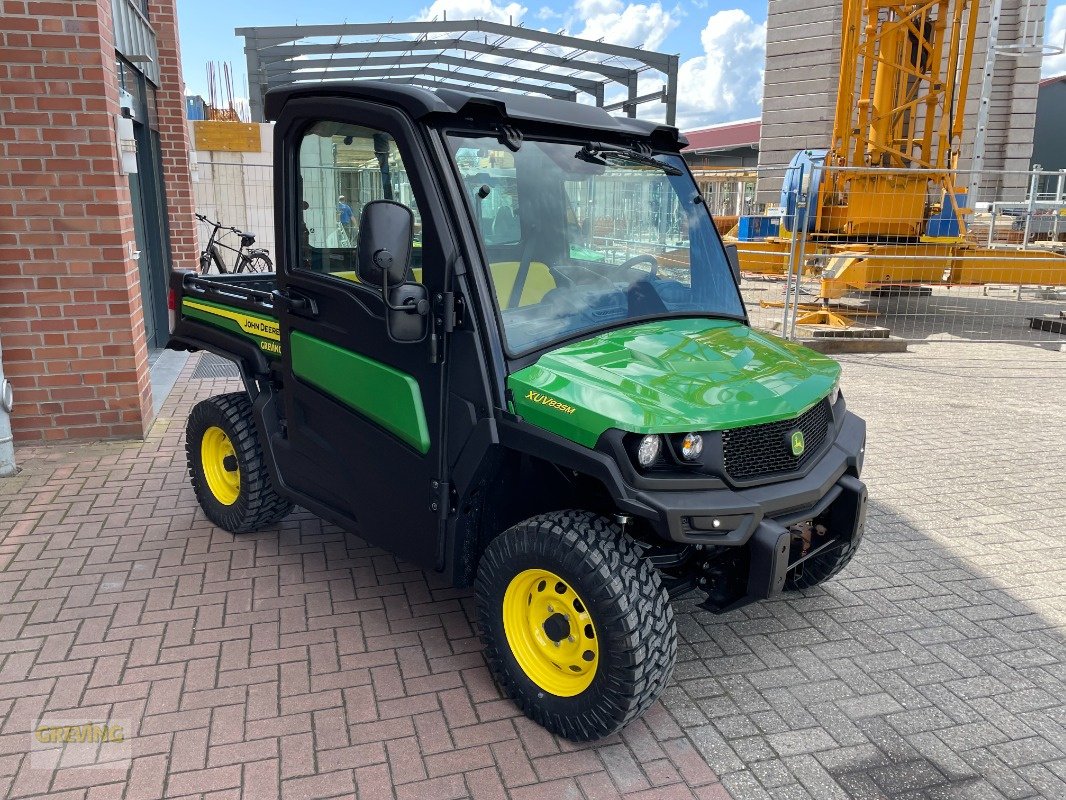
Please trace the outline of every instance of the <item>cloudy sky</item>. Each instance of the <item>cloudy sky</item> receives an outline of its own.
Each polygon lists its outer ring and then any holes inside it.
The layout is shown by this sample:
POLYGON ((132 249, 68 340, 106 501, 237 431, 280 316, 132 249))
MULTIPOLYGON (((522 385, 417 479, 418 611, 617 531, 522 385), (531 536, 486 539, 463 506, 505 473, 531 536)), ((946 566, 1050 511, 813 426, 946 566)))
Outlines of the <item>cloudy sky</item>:
MULTIPOLYGON (((574 35, 681 55, 679 82, 679 124, 685 128, 759 116, 767 5, 765 0, 676 0, 632 2, 617 0, 396 0, 386 3, 353 0, 347 4, 322 0, 265 0, 226 2, 215 0, 178 0, 185 79, 189 93, 207 95, 206 62, 230 61, 237 77, 234 93, 246 97, 245 63, 242 40, 232 34, 234 27, 382 21, 386 8, 394 21, 441 18, 446 11, 450 19, 482 18, 556 31, 563 30, 574 35)), ((1052 0, 1048 18, 1048 41, 1061 45, 1066 34, 1066 0, 1052 0)), ((1066 72, 1066 54, 1044 58, 1044 75, 1066 72)), ((641 115, 656 118, 653 104, 642 106, 641 115)))

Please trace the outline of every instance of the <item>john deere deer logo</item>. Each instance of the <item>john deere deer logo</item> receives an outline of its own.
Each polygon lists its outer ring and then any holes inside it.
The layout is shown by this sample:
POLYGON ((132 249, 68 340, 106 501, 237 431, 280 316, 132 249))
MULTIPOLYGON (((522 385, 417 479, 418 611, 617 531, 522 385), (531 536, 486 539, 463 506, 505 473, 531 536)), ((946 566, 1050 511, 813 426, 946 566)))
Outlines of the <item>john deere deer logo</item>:
POLYGON ((791 433, 790 438, 791 451, 794 456, 798 457, 802 455, 805 449, 805 438, 804 434, 801 430, 797 430, 791 433))

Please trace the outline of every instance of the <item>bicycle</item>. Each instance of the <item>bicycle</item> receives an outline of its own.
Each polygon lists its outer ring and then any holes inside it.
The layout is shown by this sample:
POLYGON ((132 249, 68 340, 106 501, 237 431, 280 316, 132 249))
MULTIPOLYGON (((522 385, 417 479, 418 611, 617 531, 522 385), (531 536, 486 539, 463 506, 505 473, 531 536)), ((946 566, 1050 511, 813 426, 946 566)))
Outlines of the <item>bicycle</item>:
POLYGON ((195 214, 198 220, 212 226, 212 231, 206 246, 200 255, 199 265, 201 274, 207 274, 213 264, 220 274, 250 272, 273 272, 274 265, 266 249, 252 247, 255 242, 255 234, 244 232, 234 227, 224 226, 221 222, 213 221, 201 214, 195 214), (221 237, 231 232, 240 236, 240 247, 234 247, 221 241, 221 237), (236 254, 232 270, 225 265, 220 248, 227 249, 236 254))

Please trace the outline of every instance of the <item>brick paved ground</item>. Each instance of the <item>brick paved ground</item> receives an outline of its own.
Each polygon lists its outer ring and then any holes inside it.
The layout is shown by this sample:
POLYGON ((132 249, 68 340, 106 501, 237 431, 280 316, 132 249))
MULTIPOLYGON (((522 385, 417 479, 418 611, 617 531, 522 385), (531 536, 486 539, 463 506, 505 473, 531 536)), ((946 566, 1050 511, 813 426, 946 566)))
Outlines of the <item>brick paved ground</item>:
POLYGON ((237 538, 210 527, 197 508, 184 474, 182 419, 194 400, 232 387, 223 381, 180 381, 147 441, 21 451, 22 475, 0 483, 0 797, 142 798, 187 796, 308 797, 433 798, 488 797, 539 798, 661 797, 750 798, 1013 798, 1066 796, 1066 671, 1062 473, 1066 463, 1066 355, 1031 348, 936 344, 906 355, 845 358, 845 392, 871 422, 867 474, 874 501, 865 548, 843 576, 823 589, 716 617, 679 602, 680 663, 663 703, 617 738, 584 748, 557 740, 517 714, 491 684, 472 629, 470 598, 300 512, 274 530, 237 538), (124 743, 99 746, 114 767, 45 769, 29 732, 41 718, 51 722, 117 721, 131 734, 124 743))

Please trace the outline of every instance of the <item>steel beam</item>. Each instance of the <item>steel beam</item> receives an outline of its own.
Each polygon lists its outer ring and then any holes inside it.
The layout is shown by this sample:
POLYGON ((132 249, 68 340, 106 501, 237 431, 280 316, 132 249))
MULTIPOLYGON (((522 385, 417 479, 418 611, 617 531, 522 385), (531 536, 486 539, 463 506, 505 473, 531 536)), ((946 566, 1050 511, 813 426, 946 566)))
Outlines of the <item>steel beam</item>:
POLYGON ((335 25, 282 26, 266 28, 236 28, 235 33, 241 36, 256 34, 264 38, 267 32, 272 40, 287 41, 316 37, 374 36, 405 34, 417 35, 425 34, 477 32, 536 42, 630 59, 653 67, 664 73, 668 71, 670 55, 637 48, 592 41, 577 37, 484 20, 436 21, 386 23, 354 23, 335 25))
POLYGON ((635 110, 636 106, 643 103, 658 100, 663 103, 667 103, 666 89, 663 87, 658 90, 642 95, 630 97, 629 99, 618 101, 604 106, 604 110, 609 111, 625 110, 626 111, 635 110))
POLYGON ((620 108, 633 118, 640 103, 657 100, 666 104, 667 124, 675 124, 679 56, 482 20, 445 21, 238 28, 236 33, 245 37, 253 120, 263 120, 262 99, 267 87, 290 82, 328 82, 365 78, 437 87, 448 86, 484 87, 537 94, 574 101, 579 91, 590 95, 601 108, 611 83, 625 87, 627 99, 608 108, 620 108), (638 96, 638 74, 649 68, 663 73, 667 82, 662 91, 638 96))
MULTIPOLYGON (((435 80, 427 79, 416 77, 388 77, 386 78, 375 79, 382 82, 423 86, 429 88, 455 88, 456 82, 451 81, 435 80)), ((576 102, 576 92, 571 92, 569 97, 556 97, 553 99, 561 99, 576 102)), ((334 81, 327 79, 327 80, 313 83, 313 85, 327 85, 334 81)), ((540 94, 534 87, 522 90, 534 94, 540 94)), ((346 78, 343 80, 350 80, 346 78)))
POLYGON ((623 83, 632 69, 598 62, 534 51, 529 51, 492 45, 487 43, 459 38, 455 39, 409 40, 392 40, 368 42, 353 42, 330 45, 320 44, 290 44, 291 39, 284 39, 274 44, 259 44, 259 55, 262 63, 268 64, 308 55, 405 52, 420 50, 463 50, 570 69, 580 72, 591 72, 623 83))
POLYGON ((515 91, 536 93, 557 99, 576 100, 577 91, 554 86, 540 85, 455 71, 424 67, 419 69, 353 69, 319 70, 298 73, 294 75, 278 75, 269 80, 270 87, 295 82, 312 82, 367 79, 378 79, 392 77, 400 78, 424 76, 430 76, 442 79, 437 85, 450 83, 455 84, 476 84, 482 86, 515 91))
POLYGON ((679 55, 672 55, 669 67, 666 72, 665 91, 665 101, 667 106, 666 113, 666 125, 676 126, 677 89, 678 91, 679 55))
POLYGON ((482 63, 444 54, 420 56, 370 56, 276 62, 266 65, 263 70, 268 78, 281 74, 290 74, 298 79, 306 72, 323 68, 334 69, 355 67, 359 68, 425 66, 436 64, 450 65, 467 69, 475 69, 537 80, 561 83, 595 96, 598 89, 602 87, 602 82, 585 78, 563 75, 558 73, 522 68, 507 64, 482 63))

